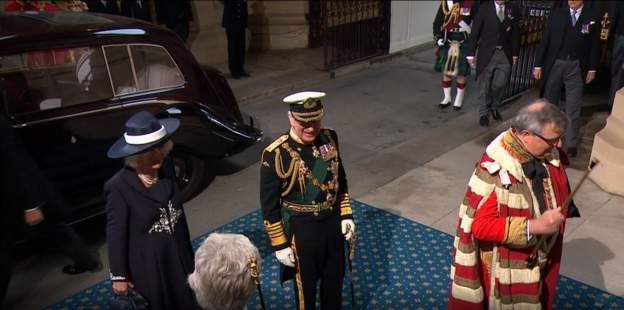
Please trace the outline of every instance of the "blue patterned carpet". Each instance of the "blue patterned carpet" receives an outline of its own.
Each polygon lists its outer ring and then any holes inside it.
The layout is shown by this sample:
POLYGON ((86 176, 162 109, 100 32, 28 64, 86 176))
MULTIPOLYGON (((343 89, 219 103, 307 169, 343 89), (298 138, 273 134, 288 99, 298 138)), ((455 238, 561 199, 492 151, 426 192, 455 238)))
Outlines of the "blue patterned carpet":
MULTIPOLYGON (((452 243, 452 236, 429 227, 359 202, 354 200, 353 207, 358 226, 358 239, 356 247, 356 255, 353 265, 353 277, 357 309, 446 309, 449 280, 450 250, 452 243)), ((260 212, 257 210, 217 229, 218 232, 242 233, 247 236, 259 249, 264 258, 262 274, 262 289, 268 309, 295 309, 295 304, 292 282, 281 287, 278 280, 279 264, 270 250, 269 241, 264 232, 260 212)), ((624 309, 624 298, 613 295, 569 278, 561 276, 558 283, 558 295, 555 301, 555 309, 624 309)), ((112 296, 110 281, 103 281, 45 308, 50 309, 106 309, 108 299, 112 296)), ((346 278, 343 293, 343 309, 351 309, 348 280, 346 278)), ((258 296, 254 295, 248 306, 249 309, 261 309, 258 296)), ((193 246, 197 248, 208 233, 193 240, 193 246)))

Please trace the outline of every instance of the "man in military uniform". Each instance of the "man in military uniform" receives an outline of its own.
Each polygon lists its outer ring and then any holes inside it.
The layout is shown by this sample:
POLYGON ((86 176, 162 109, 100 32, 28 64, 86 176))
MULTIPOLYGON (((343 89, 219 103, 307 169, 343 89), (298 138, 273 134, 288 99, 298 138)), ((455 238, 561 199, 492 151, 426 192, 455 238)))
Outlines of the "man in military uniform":
POLYGON ((451 87, 452 79, 456 77, 457 85, 457 91, 453 106, 454 110, 460 110, 463 104, 464 92, 466 84, 466 77, 470 75, 471 68, 466 60, 469 35, 471 30, 471 23, 476 10, 475 2, 471 0, 441 0, 440 6, 433 23, 433 33, 435 42, 437 46, 436 54, 437 58, 434 70, 443 74, 442 79, 442 85, 444 96, 443 100, 439 104, 439 108, 448 108, 451 104, 451 87))
POLYGON ((320 100, 326 94, 318 92, 301 92, 284 98, 284 102, 290 105, 288 116, 291 125, 290 132, 281 136, 264 150, 261 161, 260 197, 263 213, 264 224, 277 258, 283 266, 281 278, 282 282, 294 277, 294 284, 298 309, 315 309, 317 278, 321 281, 320 289, 321 309, 340 309, 344 271, 344 240, 352 241, 355 236, 355 226, 351 209, 346 176, 340 156, 337 136, 336 132, 330 129, 321 128, 321 120, 324 114, 323 106, 320 100))

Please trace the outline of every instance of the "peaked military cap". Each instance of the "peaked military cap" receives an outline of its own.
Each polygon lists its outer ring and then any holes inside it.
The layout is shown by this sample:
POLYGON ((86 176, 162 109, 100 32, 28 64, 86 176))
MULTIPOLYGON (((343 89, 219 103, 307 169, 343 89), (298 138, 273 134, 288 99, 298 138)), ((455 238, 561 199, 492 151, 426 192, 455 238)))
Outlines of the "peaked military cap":
POLYGON ((326 96, 323 92, 306 91, 293 94, 288 96, 283 99, 283 102, 289 104, 292 116, 297 120, 303 122, 307 122, 319 120, 324 116, 324 109, 320 99, 326 96))

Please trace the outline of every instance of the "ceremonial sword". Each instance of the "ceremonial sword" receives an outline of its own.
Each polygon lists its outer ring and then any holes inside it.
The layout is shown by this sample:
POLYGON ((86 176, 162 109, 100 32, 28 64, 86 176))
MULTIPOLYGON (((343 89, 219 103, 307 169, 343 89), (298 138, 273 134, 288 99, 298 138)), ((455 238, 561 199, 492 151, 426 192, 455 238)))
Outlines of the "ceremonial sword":
MULTIPOLYGON (((356 308, 354 290, 354 286, 352 272, 353 268, 352 265, 352 261, 354 257, 355 251, 355 245, 356 235, 354 231, 353 234, 351 238, 347 240, 348 260, 348 273, 350 285, 351 304, 354 310, 356 308)), ((347 225, 347 230, 346 234, 348 234, 352 227, 348 226, 347 225)))

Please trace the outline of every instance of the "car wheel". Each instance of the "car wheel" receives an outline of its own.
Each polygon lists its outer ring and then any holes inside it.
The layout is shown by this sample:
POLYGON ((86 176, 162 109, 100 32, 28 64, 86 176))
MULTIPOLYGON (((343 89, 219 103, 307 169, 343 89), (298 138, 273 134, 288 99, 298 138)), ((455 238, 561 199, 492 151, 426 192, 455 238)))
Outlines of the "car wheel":
POLYGON ((203 187, 206 174, 206 166, 204 161, 196 156, 187 152, 181 151, 174 151, 172 154, 172 158, 176 176, 176 182, 180 191, 180 198, 185 202, 194 197, 203 187))

